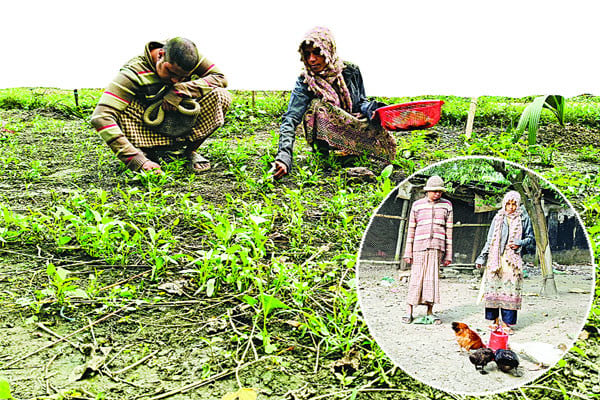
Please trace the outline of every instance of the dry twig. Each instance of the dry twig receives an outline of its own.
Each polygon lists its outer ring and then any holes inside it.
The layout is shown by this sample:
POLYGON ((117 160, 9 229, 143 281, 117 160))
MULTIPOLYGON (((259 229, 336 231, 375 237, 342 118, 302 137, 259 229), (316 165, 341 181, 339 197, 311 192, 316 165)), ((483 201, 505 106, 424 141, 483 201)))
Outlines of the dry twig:
POLYGON ((50 389, 50 385, 49 380, 50 376, 48 374, 48 370, 53 361, 58 357, 59 353, 57 353, 51 358, 44 368, 43 377, 46 383, 46 393, 51 396, 50 389))
POLYGON ((127 345, 126 345, 119 350, 110 360, 105 363, 105 366, 108 366, 113 361, 125 350, 130 347, 135 345, 135 343, 131 343, 127 345))
POLYGON ((251 344, 253 349, 255 357, 255 358, 254 362, 258 360, 258 356, 255 348, 252 342, 255 328, 255 326, 253 323, 251 332, 248 339, 248 342, 240 360, 235 362, 238 364, 236 365, 235 374, 236 378, 239 388, 243 388, 241 382, 239 378, 239 372, 241 368, 240 364, 242 363, 245 357, 250 346, 251 344))
POLYGON ((520 391, 522 395, 525 400, 529 400, 529 399, 526 395, 522 388, 519 388, 519 392, 520 391))
POLYGON ((96 292, 98 292, 112 288, 128 282, 151 272, 153 270, 148 270, 141 273, 140 273, 128 278, 112 284, 101 288, 96 292))
POLYGON ((234 370, 225 371, 203 380, 191 383, 180 388, 152 397, 147 400, 157 400, 173 396, 174 394, 184 393, 188 391, 205 385, 227 376, 239 370, 264 360, 275 356, 266 356, 256 360, 252 361, 238 367, 234 370))
POLYGON ((160 350, 155 350, 155 351, 151 353, 134 363, 126 367, 114 372, 112 372, 112 375, 117 375, 127 371, 130 369, 134 368, 139 365, 143 363, 150 358, 157 354, 160 350))
MULTIPOLYGON (((59 339, 63 339, 63 337, 58 334, 47 327, 42 323, 37 323, 36 325, 41 329, 55 337, 59 339)), ((83 352, 79 345, 73 342, 66 339, 64 339, 66 342, 81 352, 83 352)))
POLYGON ((115 315, 124 310, 135 303, 130 303, 125 306, 113 312, 102 317, 94 322, 90 325, 87 325, 75 331, 68 335, 35 350, 1 367, 0 366, 0 370, 5 369, 13 365, 26 359, 31 356, 36 354, 65 340, 109 318, 115 315))
POLYGON ((320 352, 320 347, 323 342, 326 339, 322 338, 316 346, 316 358, 315 362, 314 371, 312 371, 316 374, 318 371, 319 360, 320 352))

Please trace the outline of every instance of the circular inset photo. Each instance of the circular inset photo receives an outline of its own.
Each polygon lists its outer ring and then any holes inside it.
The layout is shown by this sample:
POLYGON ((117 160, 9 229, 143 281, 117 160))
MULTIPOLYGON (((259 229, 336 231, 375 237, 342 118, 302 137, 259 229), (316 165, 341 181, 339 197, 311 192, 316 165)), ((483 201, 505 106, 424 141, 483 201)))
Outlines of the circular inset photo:
POLYGON ((483 157, 467 157, 448 160, 418 171, 395 188, 375 211, 364 234, 359 253, 356 273, 360 307, 372 336, 394 364, 416 379, 438 389, 457 394, 479 395, 497 393, 521 386, 546 373, 574 343, 588 316, 593 298, 595 273, 590 242, 579 216, 566 198, 550 183, 529 169, 500 159, 483 157))

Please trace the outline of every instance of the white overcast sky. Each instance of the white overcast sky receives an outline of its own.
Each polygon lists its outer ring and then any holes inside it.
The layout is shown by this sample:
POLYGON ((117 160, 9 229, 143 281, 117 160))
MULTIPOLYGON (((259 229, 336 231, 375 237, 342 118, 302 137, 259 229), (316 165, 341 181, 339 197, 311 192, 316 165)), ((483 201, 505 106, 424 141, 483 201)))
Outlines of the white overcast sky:
POLYGON ((393 96, 411 96, 428 94, 469 96, 488 95, 521 96, 543 94, 561 94, 569 97, 585 93, 600 95, 600 71, 598 59, 600 52, 600 1, 566 0, 416 0, 374 1, 370 0, 242 1, 223 0, 211 1, 142 1, 110 0, 88 2, 20 0, 0 3, 0 36, 3 40, 3 53, 0 71, 0 88, 20 87, 103 88, 129 58, 142 52, 146 41, 182 36, 192 39, 203 53, 226 73, 232 89, 291 90, 301 68, 297 47, 302 35, 314 25, 328 26, 336 36, 340 57, 360 65, 368 95, 393 96))

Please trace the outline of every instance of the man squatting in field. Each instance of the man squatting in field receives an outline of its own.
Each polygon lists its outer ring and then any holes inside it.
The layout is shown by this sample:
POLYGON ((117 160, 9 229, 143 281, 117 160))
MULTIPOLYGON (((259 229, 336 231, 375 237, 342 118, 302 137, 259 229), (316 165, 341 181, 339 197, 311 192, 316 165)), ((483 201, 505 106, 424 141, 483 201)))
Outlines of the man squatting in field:
POLYGON ((451 201, 441 198, 442 193, 446 191, 441 177, 433 175, 428 179, 424 188, 427 196, 414 202, 411 208, 405 251, 403 258, 407 263, 412 264, 407 297, 407 314, 402 318, 402 322, 410 324, 413 320, 413 307, 420 304, 427 305, 427 317, 433 324, 441 324, 441 319, 433 314, 433 305, 440 302, 439 275, 440 265, 447 266, 452 263, 452 245, 453 209, 451 201))
POLYGON ((163 42, 152 41, 146 44, 144 53, 127 62, 102 94, 91 118, 91 123, 114 153, 129 169, 162 172, 158 163, 160 154, 181 150, 189 162, 188 167, 194 172, 201 172, 210 169, 210 163, 196 152, 201 143, 224 123, 224 116, 231 103, 231 94, 225 89, 227 81, 223 73, 211 62, 199 53, 194 42, 184 38, 176 38, 163 42), (177 135, 172 135, 168 128, 158 129, 150 124, 144 114, 157 100, 165 112, 179 115, 183 101, 194 105, 197 115, 184 133, 177 135))

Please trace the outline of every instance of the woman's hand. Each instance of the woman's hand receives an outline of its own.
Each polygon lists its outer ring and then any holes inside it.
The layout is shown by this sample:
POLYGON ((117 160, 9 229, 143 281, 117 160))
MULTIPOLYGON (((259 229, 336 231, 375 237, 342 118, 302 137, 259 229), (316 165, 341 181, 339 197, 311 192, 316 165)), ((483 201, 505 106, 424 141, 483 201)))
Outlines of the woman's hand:
POLYGON ((445 267, 449 266, 452 262, 451 260, 444 260, 443 262, 443 266, 445 267))
POLYGON ((476 264, 476 268, 479 269, 481 269, 482 268, 482 264, 476 264))
POLYGON ((516 250, 520 248, 520 246, 515 244, 510 244, 509 247, 514 250, 516 250))
POLYGON ((149 160, 148 160, 142 165, 141 169, 144 171, 153 173, 158 174, 163 174, 163 172, 160 166, 160 165, 153 161, 149 160))
POLYGON ((281 179, 284 176, 289 172, 287 167, 286 164, 280 161, 275 161, 273 165, 274 170, 273 174, 273 178, 279 180, 277 179, 281 179))
POLYGON ((412 264, 413 259, 410 257, 406 257, 402 259, 404 260, 404 261, 409 264, 412 264))

